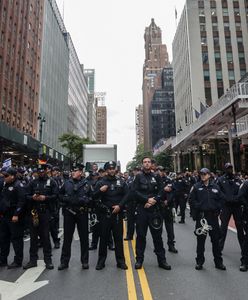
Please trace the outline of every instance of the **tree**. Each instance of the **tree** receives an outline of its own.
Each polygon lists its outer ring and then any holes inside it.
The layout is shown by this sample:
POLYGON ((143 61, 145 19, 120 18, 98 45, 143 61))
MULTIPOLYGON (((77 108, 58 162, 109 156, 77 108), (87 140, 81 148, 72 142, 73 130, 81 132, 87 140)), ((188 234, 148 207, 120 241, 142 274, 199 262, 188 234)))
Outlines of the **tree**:
POLYGON ((127 168, 128 169, 133 169, 135 167, 140 167, 142 164, 142 159, 146 156, 153 158, 152 152, 150 151, 146 151, 144 150, 144 146, 145 145, 142 144, 138 145, 136 150, 135 155, 132 160, 132 161, 128 163, 127 168))
POLYGON ((62 144, 60 145, 68 151, 66 155, 69 157, 70 163, 70 167, 71 165, 71 163, 77 162, 81 159, 83 158, 83 144, 89 144, 96 143, 91 141, 87 138, 82 138, 77 135, 70 133, 66 133, 61 136, 60 136, 58 140, 62 144))
POLYGON ((170 151, 164 151, 166 152, 162 152, 155 156, 154 159, 156 160, 157 164, 164 167, 169 170, 172 170, 173 166, 173 163, 171 153, 170 151))
POLYGON ((172 169, 173 166, 172 159, 170 151, 162 152, 155 156, 153 155, 152 151, 146 151, 144 150, 144 146, 145 145, 141 144, 139 145, 138 145, 136 150, 135 155, 132 160, 128 163, 127 168, 129 170, 134 168, 135 167, 140 167, 142 164, 142 159, 146 156, 152 158, 150 159, 155 159, 155 160, 157 164, 162 166, 169 170, 172 169))

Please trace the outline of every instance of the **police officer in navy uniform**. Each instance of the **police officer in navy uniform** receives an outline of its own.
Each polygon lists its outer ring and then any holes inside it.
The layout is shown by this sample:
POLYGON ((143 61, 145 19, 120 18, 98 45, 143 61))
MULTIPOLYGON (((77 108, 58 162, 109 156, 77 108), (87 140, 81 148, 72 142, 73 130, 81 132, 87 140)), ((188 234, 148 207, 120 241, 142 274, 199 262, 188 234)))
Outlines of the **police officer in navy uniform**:
POLYGON ((122 209, 125 204, 127 200, 128 188, 126 184, 123 179, 116 176, 116 162, 110 161, 104 164, 104 168, 106 172, 106 176, 101 180, 97 183, 95 190, 95 197, 101 199, 99 214, 100 230, 100 240, 98 260, 96 270, 100 270, 105 267, 105 263, 107 256, 107 248, 109 236, 112 229, 114 239, 115 247, 115 255, 118 269, 119 268, 124 270, 128 269, 125 261, 123 246, 123 216, 122 209))
POLYGON ((195 270, 201 270, 205 261, 204 253, 205 249, 205 243, 208 232, 211 239, 212 245, 212 249, 216 268, 222 270, 227 270, 223 263, 222 255, 219 243, 220 230, 219 225, 218 219, 221 207, 224 200, 224 196, 217 185, 210 181, 211 175, 209 169, 203 167, 200 171, 201 181, 197 183, 192 187, 190 192, 189 199, 193 220, 197 221, 196 222, 195 233, 197 237, 197 253, 195 270))
POLYGON ((168 177, 168 174, 163 166, 159 166, 158 169, 158 173, 161 179, 162 184, 161 205, 161 211, 163 218, 167 235, 167 237, 168 251, 174 253, 178 253, 178 251, 175 247, 175 243, 174 224, 173 216, 174 200, 174 196, 172 184, 172 180, 168 177))
POLYGON ((137 203, 135 199, 135 195, 133 187, 134 187, 134 182, 135 178, 139 171, 139 168, 135 167, 132 171, 132 173, 126 181, 129 189, 129 199, 127 205, 127 236, 123 239, 126 240, 133 240, 133 237, 135 229, 135 218, 137 203))
POLYGON ((17 268, 22 266, 23 256, 23 246, 24 226, 24 222, 25 196, 25 189, 23 185, 17 178, 17 173, 16 169, 10 167, 3 173, 4 177, 4 183, 2 189, 0 193, 0 243, 1 247, 0 260, 0 266, 6 266, 7 264, 7 260, 10 250, 10 243, 12 243, 14 250, 15 254, 13 263, 8 266, 9 269, 17 268))
POLYGON ((152 171, 152 167, 151 158, 145 156, 142 161, 143 169, 141 173, 137 174, 134 183, 135 198, 137 201, 137 207, 136 230, 137 235, 136 242, 136 258, 135 269, 141 269, 143 264, 145 247, 146 247, 146 239, 148 226, 153 238, 154 247, 154 251, 157 256, 158 263, 159 267, 167 270, 171 270, 171 266, 166 262, 165 251, 162 238, 162 217, 159 210, 160 199, 159 195, 161 188, 161 184, 160 177, 155 175, 152 171), (161 225, 159 228, 155 228, 152 225, 154 216, 159 218, 161 218, 161 225))
POLYGON ((46 169, 46 165, 38 165, 38 178, 31 181, 27 188, 27 199, 28 199, 30 222, 29 221, 30 229, 30 260, 24 267, 24 269, 28 269, 37 266, 38 254, 38 235, 41 239, 41 243, 43 248, 44 258, 45 263, 48 270, 53 269, 51 247, 50 236, 49 234, 50 228, 51 208, 58 195, 58 187, 56 183, 52 178, 47 176, 46 169))
POLYGON ((237 229, 237 235, 240 246, 242 253, 242 249, 244 241, 244 230, 242 222, 242 203, 238 195, 239 189, 242 183, 242 181, 233 174, 233 166, 229 163, 225 163, 225 174, 219 178, 217 183, 225 196, 225 199, 220 216, 221 224, 221 230, 220 245, 222 250, 223 250, 228 228, 229 222, 232 215, 234 219, 235 225, 237 229))
POLYGON ((79 164, 74 167, 72 171, 72 175, 71 179, 67 180, 62 187, 60 191, 61 204, 63 208, 64 224, 64 239, 61 256, 61 263, 57 270, 63 270, 68 268, 71 255, 71 245, 76 224, 80 240, 81 252, 81 263, 83 269, 89 269, 89 258, 88 225, 88 207, 90 200, 90 187, 87 180, 83 179, 83 172, 84 164, 79 164))
MULTIPOLYGON (((59 214, 60 210, 59 201, 59 197, 57 197, 57 198, 53 203, 51 214, 50 227, 50 231, 54 245, 55 250, 60 248, 60 239, 58 235, 59 233, 59 214)), ((60 175, 60 170, 58 166, 54 166, 52 169, 52 177, 56 183, 59 189, 62 187, 63 183, 62 179, 60 175)))
POLYGON ((244 239, 241 256, 241 260, 240 271, 244 272, 248 271, 248 225, 248 180, 245 180, 241 185, 239 189, 238 197, 239 199, 243 205, 242 210, 243 210, 242 215, 242 219, 244 230, 246 234, 244 235, 244 239))
POLYGON ((181 173, 177 173, 177 177, 176 178, 173 182, 173 186, 175 201, 176 211, 179 205, 180 209, 180 213, 181 219, 179 222, 180 224, 184 224, 185 222, 185 214, 187 198, 187 192, 188 186, 187 182, 183 176, 183 174, 181 173))

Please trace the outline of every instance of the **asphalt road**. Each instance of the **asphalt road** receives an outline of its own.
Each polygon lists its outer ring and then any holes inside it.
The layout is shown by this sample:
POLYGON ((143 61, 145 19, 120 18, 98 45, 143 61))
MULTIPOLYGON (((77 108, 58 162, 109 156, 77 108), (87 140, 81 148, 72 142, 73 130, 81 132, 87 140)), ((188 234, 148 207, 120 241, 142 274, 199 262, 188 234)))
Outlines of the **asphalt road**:
MULTIPOLYGON (((191 219, 187 218, 185 224, 175 223, 176 243, 179 253, 175 254, 167 253, 167 260, 172 266, 172 271, 166 271, 158 268, 150 234, 148 234, 147 245, 145 255, 144 268, 138 271, 134 270, 134 242, 125 242, 125 253, 129 270, 125 271, 116 268, 114 253, 110 250, 105 269, 96 272, 95 267, 97 260, 97 251, 90 251, 90 270, 82 270, 80 262, 80 252, 78 236, 75 235, 72 248, 72 257, 69 269, 62 271, 57 271, 61 250, 53 250, 53 261, 55 265, 55 269, 51 271, 45 270, 43 261, 39 261, 39 267, 25 271, 21 269, 15 270, 9 270, 0 267, 0 288, 1 300, 15 300, 19 299, 28 300, 82 299, 87 300, 134 300, 139 299, 150 300, 154 299, 193 300, 212 300, 247 299, 247 291, 248 273, 239 272, 240 258, 240 252, 235 232, 229 231, 223 255, 224 263, 227 267, 227 271, 221 271, 214 268, 210 239, 208 238, 206 244, 206 262, 202 271, 194 270, 195 260, 196 239, 193 233, 194 225, 191 219)), ((25 256, 24 263, 28 261, 29 241, 25 241, 25 256)), ((167 250, 166 235, 164 231, 164 239, 167 250)), ((42 251, 39 258, 43 259, 42 251)))

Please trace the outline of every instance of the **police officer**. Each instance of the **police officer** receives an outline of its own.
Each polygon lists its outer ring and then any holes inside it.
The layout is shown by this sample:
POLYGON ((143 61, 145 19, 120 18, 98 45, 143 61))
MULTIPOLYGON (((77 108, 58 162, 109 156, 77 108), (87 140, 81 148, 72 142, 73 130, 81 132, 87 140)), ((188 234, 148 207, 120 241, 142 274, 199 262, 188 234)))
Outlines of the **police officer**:
POLYGON ((245 272, 248 270, 248 233, 247 235, 248 229, 248 180, 245 180, 241 185, 239 189, 238 197, 239 201, 241 201, 243 205, 243 211, 242 216, 243 226, 246 234, 244 235, 244 239, 241 256, 241 260, 240 271, 245 272))
POLYGON ((25 192, 24 186, 17 178, 17 172, 15 168, 10 167, 3 173, 4 177, 4 184, 1 192, 0 193, 0 243, 1 247, 0 260, 0 266, 7 266, 7 260, 10 250, 10 243, 12 243, 15 252, 14 261, 7 267, 10 269, 17 268, 22 266, 23 256, 23 247, 24 225, 25 192))
POLYGON ((127 198, 128 188, 126 184, 123 179, 116 176, 116 164, 114 161, 110 161, 104 164, 104 168, 106 172, 106 176, 102 180, 97 183, 96 187, 95 196, 101 198, 101 206, 102 208, 99 214, 100 228, 100 240, 98 261, 97 263, 96 270, 100 270, 105 267, 105 263, 107 256, 107 246, 111 229, 112 229, 115 245, 115 255, 118 269, 119 268, 124 270, 128 269, 125 261, 123 246, 123 218, 122 209, 125 203, 127 198))
POLYGON ((162 234, 162 218, 160 214, 158 204, 160 200, 159 194, 161 187, 161 183, 159 179, 159 176, 155 176, 154 172, 152 172, 152 167, 151 158, 145 156, 142 161, 143 169, 141 173, 137 174, 134 183, 135 198, 137 201, 137 207, 136 230, 137 235, 136 242, 136 258, 135 269, 141 269, 143 264, 146 241, 147 230, 148 226, 152 235, 155 250, 154 251, 157 256, 158 263, 159 267, 167 270, 171 270, 171 266, 167 264, 165 254, 165 250, 163 245, 162 234), (158 220, 160 216, 161 219, 161 225, 158 229, 153 226, 153 220, 154 216, 158 220))
POLYGON ((177 177, 176 178, 173 182, 173 186, 175 201, 176 211, 179 205, 180 209, 180 213, 181 219, 179 222, 179 223, 184 224, 185 222, 185 214, 187 198, 187 192, 188 186, 186 181, 183 177, 183 174, 181 173, 177 173, 177 177))
POLYGON ((233 215, 234 220, 237 230, 237 235, 240 246, 242 253, 242 249, 244 240, 244 231, 242 221, 242 209, 241 207, 242 203, 238 196, 239 189, 242 183, 240 179, 235 177, 233 173, 233 166, 229 163, 225 163, 225 174, 219 178, 218 183, 220 189, 223 193, 225 195, 225 199, 220 216, 221 224, 221 229, 220 246, 222 250, 223 250, 226 237, 227 233, 228 226, 231 216, 233 215))
POLYGON ((134 188, 133 190, 134 184, 134 182, 135 178, 139 171, 139 168, 135 167, 132 172, 131 176, 126 180, 129 190, 129 196, 128 194, 129 199, 127 205, 127 236, 123 239, 126 240, 133 240, 133 237, 135 229, 135 216, 137 203, 135 199, 134 188))
MULTIPOLYGON (((57 198, 53 203, 51 211, 50 230, 51 235, 54 243, 54 247, 55 249, 59 249, 60 247, 60 238, 58 237, 59 231, 59 214, 60 210, 59 203, 59 197, 57 197, 57 198)), ((61 188, 63 183, 62 179, 60 175, 60 171, 59 167, 56 166, 52 168, 52 177, 56 183, 59 189, 61 188)))
POLYGON ((192 188, 189 196, 192 215, 193 218, 196 222, 195 233, 197 237, 197 252, 196 263, 195 270, 201 270, 205 261, 204 253, 205 249, 205 243, 208 232, 211 239, 212 245, 212 249, 216 268, 222 270, 227 270, 223 263, 222 255, 219 243, 219 239, 220 231, 219 227, 218 218, 224 197, 220 190, 218 186, 210 181, 211 175, 209 169, 203 167, 200 171, 201 181, 195 184, 192 188))
POLYGON ((47 176, 46 169, 46 165, 38 165, 38 178, 31 181, 28 187, 27 186, 28 192, 27 198, 29 202, 30 230, 30 260, 24 267, 24 269, 28 269, 37 266, 38 254, 38 236, 40 236, 43 249, 44 257, 45 264, 47 269, 53 269, 51 247, 50 237, 49 234, 51 213, 51 207, 56 200, 58 195, 58 187, 56 183, 52 178, 47 176))
POLYGON ((89 249, 88 236, 88 205, 90 201, 90 187, 87 182, 87 181, 82 178, 84 165, 81 164, 74 167, 72 173, 72 178, 66 181, 61 189, 60 193, 61 203, 63 208, 64 224, 64 239, 61 256, 61 263, 57 270, 63 270, 68 268, 71 255, 71 245, 76 224, 80 240, 81 252, 81 263, 83 269, 89 269, 89 265, 88 262, 89 258, 89 254, 88 247, 89 249))
POLYGON ((174 198, 172 184, 172 180, 168 177, 165 168, 159 165, 158 169, 158 173, 161 179, 162 184, 161 205, 161 211, 163 218, 167 235, 167 237, 168 251, 174 253, 178 253, 178 251, 175 247, 175 243, 174 224, 173 218, 174 198))

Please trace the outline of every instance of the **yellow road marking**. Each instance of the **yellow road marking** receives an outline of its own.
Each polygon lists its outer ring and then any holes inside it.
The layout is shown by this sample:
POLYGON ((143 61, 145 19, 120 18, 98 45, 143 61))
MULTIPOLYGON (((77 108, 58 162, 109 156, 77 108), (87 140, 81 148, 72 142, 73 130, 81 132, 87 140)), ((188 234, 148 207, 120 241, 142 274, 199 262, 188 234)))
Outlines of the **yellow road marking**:
MULTIPOLYGON (((140 282, 143 296, 144 300, 153 300, 149 286, 148 282, 144 268, 137 270, 138 272, 140 282)), ((135 243, 133 239, 131 242, 132 243, 132 247, 134 255, 135 255, 135 243)))
MULTIPOLYGON (((135 284, 132 267, 131 260, 130 252, 129 249, 129 245, 128 241, 124 241, 124 252, 126 263, 128 267, 128 268, 126 271, 126 275, 128 294, 128 299, 131 300, 137 300, 137 297, 135 284)), ((126 225, 124 221, 124 236, 126 236, 126 225)))

